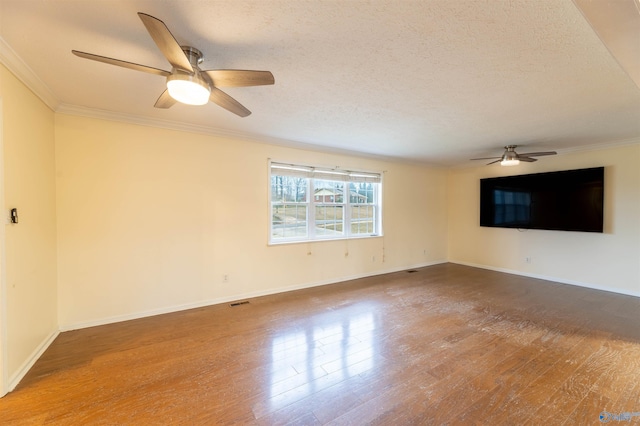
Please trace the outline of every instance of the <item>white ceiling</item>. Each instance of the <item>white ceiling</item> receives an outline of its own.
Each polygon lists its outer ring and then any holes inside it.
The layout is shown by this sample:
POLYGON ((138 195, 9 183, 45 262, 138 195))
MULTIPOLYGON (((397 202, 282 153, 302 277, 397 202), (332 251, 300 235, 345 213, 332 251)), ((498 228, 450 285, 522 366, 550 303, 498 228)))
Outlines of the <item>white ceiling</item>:
MULTIPOLYGON (((572 0, 230 0, 0 0, 0 41, 4 47, 3 61, 38 76, 32 85, 55 111, 123 117, 184 126, 213 133, 246 135, 272 142, 383 156, 446 166, 466 163, 470 157, 501 154, 504 144, 523 145, 518 151, 571 150, 605 144, 617 144, 640 138, 640 89, 606 47, 572 0), (254 113, 242 119, 213 104, 199 107, 177 105, 165 111, 152 107, 165 86, 165 78, 79 58, 70 53, 74 49, 164 69, 171 69, 135 13, 144 12, 163 20, 180 44, 191 45, 205 53, 202 69, 228 68, 270 70, 277 80, 274 86, 224 89, 254 113)), ((640 32, 621 40, 640 56, 640 32)), ((605 3, 626 2, 637 7, 635 0, 600 0, 605 3)))

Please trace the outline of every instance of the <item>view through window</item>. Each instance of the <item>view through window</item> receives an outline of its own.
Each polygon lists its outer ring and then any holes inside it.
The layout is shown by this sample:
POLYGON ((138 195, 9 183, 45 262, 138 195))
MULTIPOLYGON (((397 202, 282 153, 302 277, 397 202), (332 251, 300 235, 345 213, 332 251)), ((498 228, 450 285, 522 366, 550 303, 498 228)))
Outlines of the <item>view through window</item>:
POLYGON ((381 234, 381 205, 380 201, 381 175, 377 173, 320 168, 307 166, 276 163, 272 162, 270 168, 271 234, 270 241, 274 243, 281 242, 349 238, 376 236, 381 234))

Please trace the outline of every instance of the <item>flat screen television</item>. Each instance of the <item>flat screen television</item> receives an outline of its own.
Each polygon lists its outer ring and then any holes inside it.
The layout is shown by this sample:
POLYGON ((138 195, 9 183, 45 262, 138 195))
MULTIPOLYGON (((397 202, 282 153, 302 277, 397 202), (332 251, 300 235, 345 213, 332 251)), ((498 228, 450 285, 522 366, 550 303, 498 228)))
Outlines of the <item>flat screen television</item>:
POLYGON ((604 203, 604 167, 512 176, 480 179, 480 226, 493 227, 593 232, 603 232, 604 203))

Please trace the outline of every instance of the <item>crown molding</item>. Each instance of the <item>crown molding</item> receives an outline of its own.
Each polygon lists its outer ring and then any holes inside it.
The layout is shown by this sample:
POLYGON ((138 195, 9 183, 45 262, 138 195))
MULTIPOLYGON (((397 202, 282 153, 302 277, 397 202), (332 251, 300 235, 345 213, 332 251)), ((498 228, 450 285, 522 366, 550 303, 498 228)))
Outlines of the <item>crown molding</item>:
POLYGON ((621 139, 607 141, 586 145, 569 148, 565 148, 557 150, 559 154, 574 153, 588 151, 594 151, 619 147, 630 145, 640 144, 640 137, 633 137, 635 138, 621 139))
POLYGON ((11 72, 37 96, 52 110, 55 111, 60 103, 56 97, 50 89, 18 55, 1 36, 0 39, 0 62, 11 72))
MULTIPOLYGON (((465 162, 447 165, 390 157, 316 145, 290 140, 243 132, 227 130, 175 121, 140 116, 67 104, 60 104, 56 110, 57 113, 118 122, 184 132, 204 134, 217 137, 243 140, 280 146, 296 149, 306 150, 341 155, 345 155, 382 161, 396 162, 445 169, 455 169, 477 167, 478 164, 465 162)), ((626 139, 603 141, 597 143, 570 148, 556 149, 559 155, 565 154, 614 148, 629 145, 640 144, 640 137, 626 139)))
MULTIPOLYGON (((381 161, 400 162, 408 162, 403 159, 359 152, 338 148, 322 146, 308 143, 245 132, 236 131, 175 121, 147 117, 68 104, 59 104, 55 111, 56 113, 131 124, 176 131, 203 134, 221 138, 227 138, 280 146, 296 149, 357 157, 381 161)), ((424 163, 410 162, 411 163, 424 166, 424 163)))
POLYGON ((92 108, 69 104, 60 104, 56 109, 56 113, 118 122, 177 131, 205 134, 220 137, 225 137, 241 139, 251 139, 264 141, 264 139, 258 135, 220 129, 212 127, 162 119, 159 119, 107 110, 92 108))

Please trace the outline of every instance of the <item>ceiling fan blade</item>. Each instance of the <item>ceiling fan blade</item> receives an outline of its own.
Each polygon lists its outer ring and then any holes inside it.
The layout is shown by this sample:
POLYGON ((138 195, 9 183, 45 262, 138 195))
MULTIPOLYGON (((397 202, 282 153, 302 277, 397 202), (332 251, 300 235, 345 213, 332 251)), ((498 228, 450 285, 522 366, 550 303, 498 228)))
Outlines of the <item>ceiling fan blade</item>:
POLYGON ((538 160, 533 158, 522 156, 524 155, 519 155, 517 159, 520 161, 529 162, 534 162, 538 160))
POLYGON ((71 50, 73 54, 79 57, 96 61, 118 66, 135 70, 163 76, 165 77, 171 75, 170 72, 159 69, 138 64, 116 59, 111 58, 88 53, 74 50, 71 50))
POLYGON ((494 157, 489 157, 475 158, 469 159, 472 160, 479 160, 496 159, 500 159, 503 157, 501 156, 498 156, 494 157))
POLYGON ((489 165, 502 161, 502 160, 501 156, 500 158, 496 160, 489 163, 486 164, 489 165))
POLYGON ((531 157, 532 156, 540 156, 551 155, 555 155, 558 153, 554 151, 549 151, 547 152, 539 152, 525 153, 519 154, 520 157, 525 156, 531 157))
POLYGON ((168 90, 165 90, 160 96, 157 100, 154 106, 154 107, 158 108, 167 109, 174 105, 177 101, 172 97, 169 94, 168 90))
POLYGON ((271 72, 267 71, 239 70, 208 70, 204 71, 211 79, 215 87, 241 87, 265 85, 271 85, 275 83, 274 77, 271 72))
POLYGON ((251 112, 238 102, 230 96, 224 92, 212 86, 210 96, 210 101, 215 103, 220 106, 237 115, 241 117, 245 117, 251 114, 251 112))
POLYGON ((162 53, 173 67, 190 73, 194 72, 189 60, 178 43, 164 23, 164 22, 150 15, 139 12, 138 15, 147 29, 150 35, 162 53))

